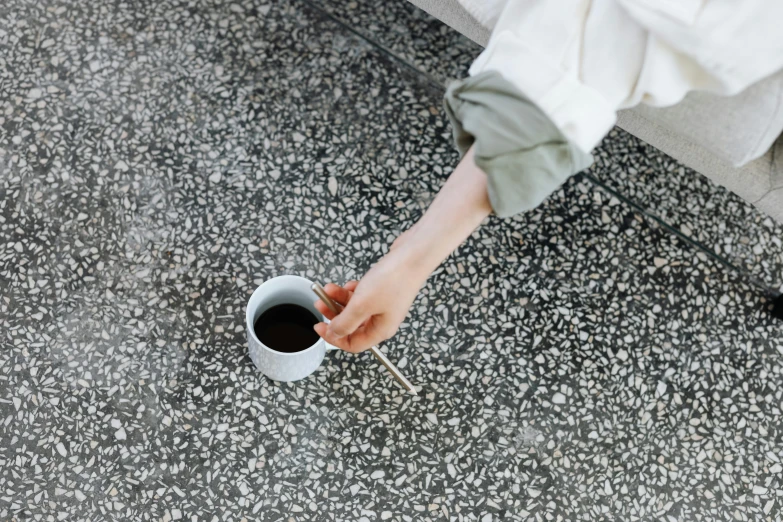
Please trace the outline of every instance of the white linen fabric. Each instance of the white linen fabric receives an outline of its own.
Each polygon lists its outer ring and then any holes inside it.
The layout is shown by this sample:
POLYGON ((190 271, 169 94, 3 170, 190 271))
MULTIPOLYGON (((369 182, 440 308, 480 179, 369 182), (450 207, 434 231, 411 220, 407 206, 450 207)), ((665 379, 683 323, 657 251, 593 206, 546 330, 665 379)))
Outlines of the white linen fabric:
POLYGON ((641 103, 659 107, 677 104, 689 91, 702 90, 731 96, 783 67, 783 0, 459 0, 466 10, 483 24, 493 29, 488 45, 470 68, 471 76, 495 70, 541 108, 567 138, 583 151, 590 152, 615 124, 617 110, 631 107, 641 103))

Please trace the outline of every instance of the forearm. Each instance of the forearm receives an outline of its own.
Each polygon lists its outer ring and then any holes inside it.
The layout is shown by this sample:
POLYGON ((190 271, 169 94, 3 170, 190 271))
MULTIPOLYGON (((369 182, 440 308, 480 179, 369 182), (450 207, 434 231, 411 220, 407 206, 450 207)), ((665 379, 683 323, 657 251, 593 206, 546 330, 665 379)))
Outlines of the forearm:
POLYGON ((472 151, 468 151, 424 215, 415 225, 396 240, 389 252, 374 265, 362 278, 360 282, 350 282, 343 288, 328 284, 326 290, 332 298, 348 305, 338 315, 330 317, 327 307, 319 301, 315 306, 332 320, 328 327, 325 323, 316 324, 316 331, 328 342, 345 350, 356 353, 367 349, 394 334, 405 317, 418 292, 428 277, 449 254, 461 244, 492 210, 488 196, 486 175, 475 165, 472 151))
POLYGON ((492 211, 491 205, 487 194, 487 177, 474 163, 472 147, 466 154, 423 216, 416 225, 407 241, 406 250, 417 273, 425 279, 452 252, 471 234, 492 211))

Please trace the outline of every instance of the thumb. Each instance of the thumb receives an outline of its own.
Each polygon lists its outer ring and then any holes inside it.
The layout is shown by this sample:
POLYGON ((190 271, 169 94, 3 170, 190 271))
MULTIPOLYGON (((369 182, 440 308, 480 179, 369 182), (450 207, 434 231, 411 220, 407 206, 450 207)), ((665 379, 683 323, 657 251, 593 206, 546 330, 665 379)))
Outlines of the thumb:
POLYGON ((368 308, 364 306, 361 300, 354 295, 345 308, 333 319, 329 325, 329 329, 336 337, 343 337, 351 334, 365 322, 370 315, 368 308))

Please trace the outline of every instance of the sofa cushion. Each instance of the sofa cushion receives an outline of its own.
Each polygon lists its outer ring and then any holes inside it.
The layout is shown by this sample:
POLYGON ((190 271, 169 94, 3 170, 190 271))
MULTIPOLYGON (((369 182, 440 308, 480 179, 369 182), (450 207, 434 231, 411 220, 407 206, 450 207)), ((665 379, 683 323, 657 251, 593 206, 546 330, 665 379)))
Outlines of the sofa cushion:
POLYGON ((725 187, 752 204, 783 224, 783 135, 779 138, 764 155, 740 167, 736 167, 720 158, 700 145, 673 133, 656 122, 646 119, 638 110, 628 110, 619 112, 617 125, 646 142, 651 144, 683 164, 705 175, 717 184, 725 187))
POLYGON ((464 9, 457 0, 411 0, 412 3, 434 17, 440 20, 462 34, 466 36, 483 47, 487 45, 491 31, 483 26, 464 9))
POLYGON ((765 154, 783 131, 783 70, 734 96, 726 97, 704 92, 692 92, 680 104, 660 109, 640 104, 632 110, 648 120, 653 121, 672 132, 687 138, 732 165, 741 166, 765 154))

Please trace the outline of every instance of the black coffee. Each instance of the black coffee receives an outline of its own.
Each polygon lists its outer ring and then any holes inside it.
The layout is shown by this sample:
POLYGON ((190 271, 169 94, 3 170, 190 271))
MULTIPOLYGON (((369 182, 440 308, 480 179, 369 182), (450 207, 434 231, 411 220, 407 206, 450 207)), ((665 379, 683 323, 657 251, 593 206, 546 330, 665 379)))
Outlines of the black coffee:
POLYGON ((313 326, 321 321, 310 311, 298 305, 290 304, 281 304, 264 311, 255 322, 254 327, 255 335, 262 344, 274 350, 281 352, 297 352, 307 349, 317 342, 319 338, 318 334, 313 330, 313 326))

